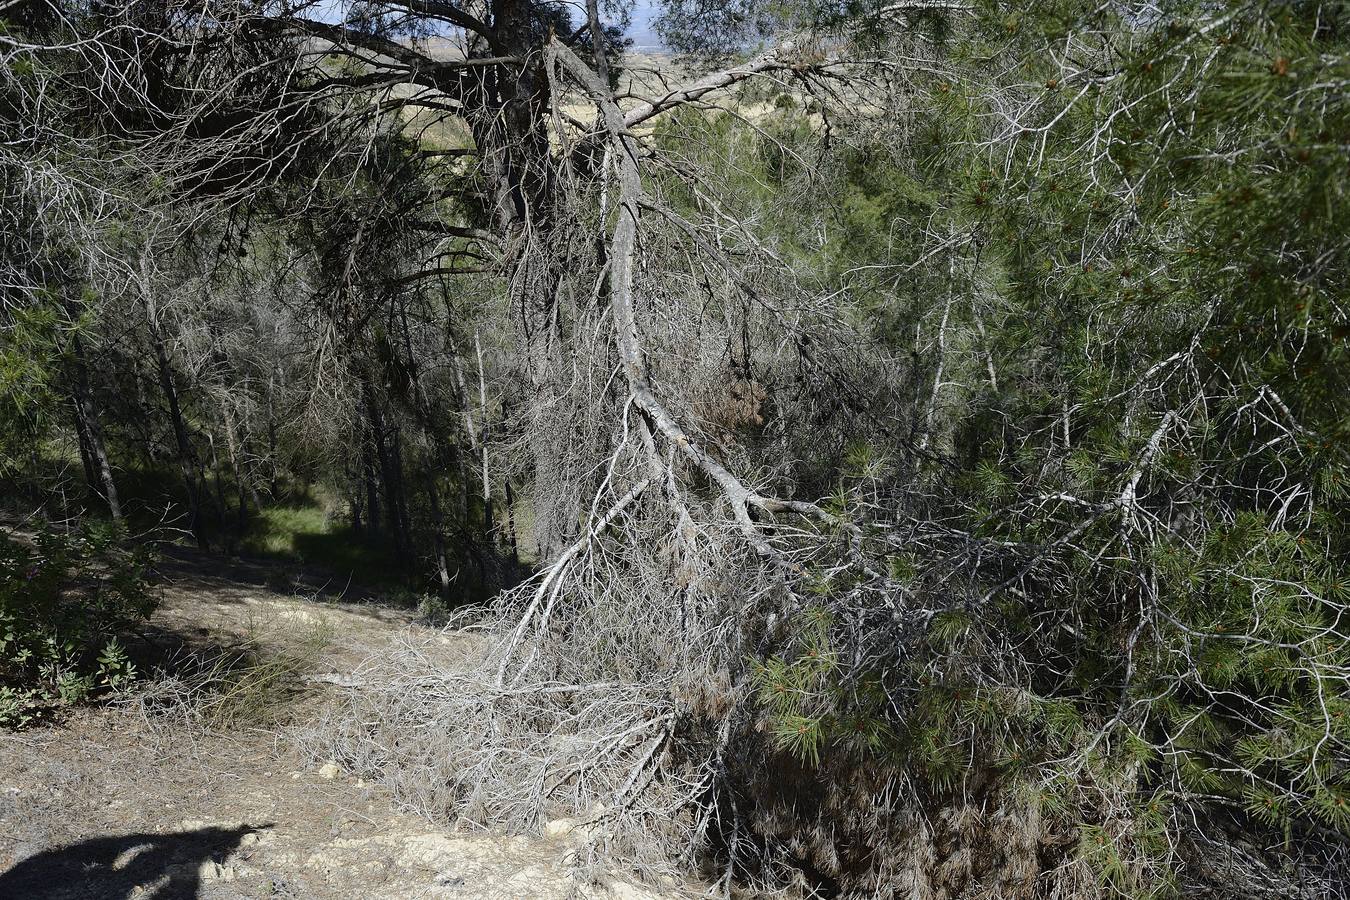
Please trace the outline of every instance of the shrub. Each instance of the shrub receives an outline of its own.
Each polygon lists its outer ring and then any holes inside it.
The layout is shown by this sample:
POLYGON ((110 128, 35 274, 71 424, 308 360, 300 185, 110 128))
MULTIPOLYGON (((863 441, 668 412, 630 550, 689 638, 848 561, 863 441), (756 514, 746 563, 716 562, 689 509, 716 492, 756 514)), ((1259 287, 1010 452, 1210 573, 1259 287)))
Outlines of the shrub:
POLYGON ((54 708, 84 701, 99 693, 124 688, 137 674, 118 636, 149 616, 156 604, 148 583, 152 554, 147 547, 128 543, 122 527, 98 522, 69 533, 44 527, 31 542, 0 534, 0 725, 23 725, 54 708))
POLYGON ((442 597, 435 594, 423 594, 417 603, 418 622, 433 627, 443 627, 450 619, 451 609, 446 600, 442 597))

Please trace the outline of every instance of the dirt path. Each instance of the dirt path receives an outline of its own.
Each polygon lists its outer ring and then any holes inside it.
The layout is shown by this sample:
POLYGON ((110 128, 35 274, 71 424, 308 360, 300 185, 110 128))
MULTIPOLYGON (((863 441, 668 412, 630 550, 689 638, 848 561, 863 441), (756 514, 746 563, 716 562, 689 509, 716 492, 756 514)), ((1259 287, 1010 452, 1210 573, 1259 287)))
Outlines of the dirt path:
MULTIPOLYGON (((689 896, 671 889, 660 892, 615 881, 597 885, 574 874, 574 848, 565 840, 451 831, 398 812, 387 794, 328 763, 304 758, 292 739, 313 699, 291 712, 296 721, 276 728, 244 728, 225 733, 149 718, 135 705, 77 711, 56 725, 0 736, 0 900, 72 900, 76 898, 199 898, 207 900, 250 898, 394 898, 648 900, 689 896)), ((191 642, 227 643, 280 628, 316 628, 331 636, 315 668, 339 677, 407 629, 419 629, 408 613, 381 607, 284 596, 232 573, 213 574, 201 557, 171 564, 162 607, 151 623, 160 632, 191 642)), ((440 637, 448 653, 456 653, 455 637, 440 637)))

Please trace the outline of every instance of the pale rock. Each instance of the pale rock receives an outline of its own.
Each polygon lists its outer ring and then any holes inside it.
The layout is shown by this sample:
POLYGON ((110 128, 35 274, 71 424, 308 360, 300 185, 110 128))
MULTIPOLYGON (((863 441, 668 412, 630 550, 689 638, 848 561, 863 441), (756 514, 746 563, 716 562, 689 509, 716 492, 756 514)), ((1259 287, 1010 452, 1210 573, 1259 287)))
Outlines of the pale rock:
POLYGON ((222 864, 209 860, 201 864, 197 871, 197 875, 202 882, 233 882, 236 877, 236 871, 234 866, 222 864))
POLYGON ((577 825, 576 820, 567 818, 562 818, 548 821, 543 828, 544 835, 551 838, 561 838, 569 835, 576 829, 577 825))
POLYGON ((610 881, 604 885, 603 900, 661 900, 661 895, 654 892, 647 888, 622 881, 610 881))

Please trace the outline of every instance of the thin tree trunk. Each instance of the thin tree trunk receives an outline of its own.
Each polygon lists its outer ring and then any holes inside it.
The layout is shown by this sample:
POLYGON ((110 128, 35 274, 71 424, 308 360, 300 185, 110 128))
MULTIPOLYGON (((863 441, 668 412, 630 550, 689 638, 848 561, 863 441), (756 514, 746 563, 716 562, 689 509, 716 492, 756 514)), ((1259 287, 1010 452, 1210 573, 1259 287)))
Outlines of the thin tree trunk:
POLYGON ((205 533, 199 484, 197 478, 198 467, 183 414, 172 368, 159 324, 151 276, 151 260, 148 249, 141 253, 140 266, 142 299, 145 306, 147 329, 156 361, 159 384, 168 403, 171 422, 174 432, 179 466, 187 494, 190 515, 189 528, 200 548, 208 550, 209 546, 205 533))
MULTIPOLYGON (((457 401, 462 412, 463 424, 468 438, 470 453, 476 454, 478 447, 477 433, 472 415, 467 387, 460 358, 457 352, 451 349, 450 358, 457 388, 457 401)), ((462 519, 467 527, 470 518, 471 504, 471 494, 470 481, 462 452, 456 458, 463 508, 462 519)))
POLYGON ((84 415, 78 397, 72 392, 71 403, 79 451, 87 485, 96 493, 100 493, 100 481, 94 465, 93 454, 89 444, 88 436, 84 421, 84 415))
MULTIPOLYGON (((511 478, 508 474, 503 478, 506 521, 505 525, 507 542, 510 550, 513 567, 519 567, 519 559, 518 540, 514 513, 515 501, 514 489, 511 478)), ((504 422, 509 422, 511 418, 511 411, 504 397, 503 402, 502 417, 504 422)))
POLYGON ((972 302, 972 313, 984 350, 985 364, 991 388, 996 394, 999 390, 999 384, 991 347, 982 318, 977 307, 976 302, 972 302))
POLYGON ((227 401, 222 406, 223 419, 229 459, 236 484, 236 533, 242 536, 246 528, 248 515, 246 477, 242 460, 239 440, 236 434, 236 421, 227 401))
POLYGON ((474 342, 478 365, 480 412, 480 434, 479 447, 481 455, 481 471, 483 514, 483 530, 489 541, 495 542, 493 535, 495 529, 488 454, 489 426, 484 360, 479 333, 475 329, 474 342))
POLYGON ((444 525, 438 491, 435 484, 435 472, 429 472, 427 479, 427 496, 432 519, 434 549, 441 594, 447 597, 451 585, 444 525))
POLYGON ((217 522, 223 536, 228 534, 226 518, 227 510, 227 505, 224 494, 221 464, 216 447, 213 433, 208 429, 206 433, 211 460, 212 473, 217 505, 217 522))
POLYGON ((414 550, 411 538, 411 525, 408 510, 402 452, 401 428, 395 424, 390 427, 391 439, 387 451, 388 478, 390 482, 391 509, 394 515, 393 522, 396 538, 396 554, 405 565, 411 565, 414 555, 414 550))
POLYGON ((393 540, 395 555, 400 563, 406 563, 409 555, 404 528, 404 515, 401 494, 400 462, 397 458, 397 444, 392 451, 385 438, 386 430, 382 411, 368 381, 363 383, 363 391, 374 451, 378 462, 380 481, 385 499, 384 511, 387 528, 393 540))
POLYGON ((439 433, 429 400, 423 390, 417 356, 413 348, 405 301, 400 296, 399 313, 404 345, 411 381, 413 406, 423 429, 432 443, 434 464, 426 473, 426 490, 433 528, 433 548, 442 597, 448 596, 451 580, 449 569, 444 522, 436 480, 439 470, 444 467, 446 442, 439 433))
POLYGON ((278 471, 278 442, 276 416, 274 402, 275 372, 269 375, 266 399, 267 416, 269 479, 269 486, 271 495, 274 501, 280 497, 278 471))
POLYGON ((949 258, 948 287, 947 296, 937 336, 937 360, 932 388, 923 421, 923 431, 918 442, 918 449, 922 451, 927 450, 931 441, 943 381, 946 358, 946 336, 953 299, 955 256, 954 251, 949 258))
POLYGON ((87 450, 88 458, 84 460, 86 473, 91 487, 103 498, 108 507, 111 517, 116 521, 123 517, 110 463, 102 435, 97 406, 93 394, 83 343, 77 332, 73 337, 71 346, 74 363, 74 405, 77 423, 77 433, 81 434, 82 451, 87 450))
MULTIPOLYGON (((161 461, 161 449, 155 435, 156 417, 148 416, 139 417, 137 425, 146 468, 153 471, 158 468, 161 461)), ((141 358, 133 361, 132 370, 136 393, 136 409, 149 410, 153 408, 154 404, 147 390, 147 379, 141 365, 141 358)))
POLYGON ((514 496, 511 479, 507 477, 504 482, 507 523, 507 534, 513 566, 519 567, 519 557, 516 527, 514 517, 514 496))
POLYGON ((151 341, 157 364, 160 387, 168 403, 171 422, 174 433, 180 470, 187 494, 190 518, 188 526, 200 548, 207 549, 209 545, 204 532, 204 523, 202 519, 200 489, 195 472, 196 466, 187 426, 183 416, 170 362, 158 327, 154 320, 152 302, 149 328, 151 341))
MULTIPOLYGON (((243 417, 242 427, 239 436, 240 467, 243 474, 247 492, 254 509, 261 512, 263 506, 257 488, 256 455, 250 449, 250 439, 251 429, 249 419, 249 405, 245 404, 242 409, 243 417)), ((244 392, 244 396, 251 396, 251 384, 246 378, 244 392)))
POLYGON ((364 526, 363 522, 361 500, 359 494, 353 494, 348 497, 349 509, 352 522, 353 530, 358 534, 364 535, 364 526))
POLYGON ((365 487, 366 503, 366 521, 368 537, 373 540, 377 540, 380 530, 380 510, 379 493, 374 460, 373 443, 375 436, 369 426, 369 420, 367 416, 361 443, 361 456, 362 478, 365 487))

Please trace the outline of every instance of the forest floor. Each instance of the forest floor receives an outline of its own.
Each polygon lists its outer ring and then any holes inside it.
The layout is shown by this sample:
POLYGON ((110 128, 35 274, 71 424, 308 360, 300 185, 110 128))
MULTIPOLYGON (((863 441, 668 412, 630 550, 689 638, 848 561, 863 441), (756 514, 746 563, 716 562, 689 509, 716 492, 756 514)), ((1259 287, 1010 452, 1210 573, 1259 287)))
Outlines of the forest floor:
POLYGON ((304 596, 269 590, 266 568, 176 550, 163 564, 163 602, 150 624, 155 633, 187 647, 250 641, 259 646, 305 630, 325 636, 310 668, 312 691, 288 703, 280 723, 208 727, 189 716, 152 713, 135 698, 108 706, 79 709, 48 725, 0 735, 0 900, 59 900, 125 898, 236 900, 243 898, 393 898, 649 900, 690 896, 673 888, 658 891, 613 879, 601 883, 577 875, 576 848, 565 835, 556 839, 449 829, 399 811, 388 792, 303 751, 298 738, 320 713, 326 698, 360 662, 413 629, 441 643, 449 657, 464 651, 464 639, 416 624, 413 613, 368 602, 332 599, 317 590, 304 596))

